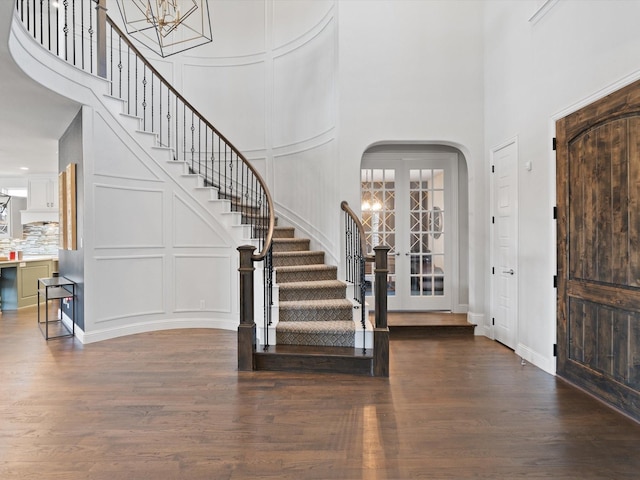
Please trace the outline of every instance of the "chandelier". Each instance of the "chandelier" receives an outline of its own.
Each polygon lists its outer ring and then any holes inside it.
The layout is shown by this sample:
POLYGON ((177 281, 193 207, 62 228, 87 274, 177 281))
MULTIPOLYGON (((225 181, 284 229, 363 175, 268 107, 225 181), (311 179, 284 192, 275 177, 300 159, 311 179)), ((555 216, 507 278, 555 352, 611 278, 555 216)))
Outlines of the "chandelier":
POLYGON ((213 41, 208 0, 116 0, 125 24, 126 32, 135 39, 162 57, 166 57, 213 41))

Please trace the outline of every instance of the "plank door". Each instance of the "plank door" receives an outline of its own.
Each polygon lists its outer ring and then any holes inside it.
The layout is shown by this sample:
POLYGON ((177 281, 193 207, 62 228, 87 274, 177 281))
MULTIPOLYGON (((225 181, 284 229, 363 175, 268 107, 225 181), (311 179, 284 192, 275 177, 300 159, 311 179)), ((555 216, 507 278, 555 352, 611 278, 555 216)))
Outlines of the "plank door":
POLYGON ((640 420, 640 82, 636 82, 562 119, 557 122, 558 259, 558 348, 557 373, 635 418, 640 420))

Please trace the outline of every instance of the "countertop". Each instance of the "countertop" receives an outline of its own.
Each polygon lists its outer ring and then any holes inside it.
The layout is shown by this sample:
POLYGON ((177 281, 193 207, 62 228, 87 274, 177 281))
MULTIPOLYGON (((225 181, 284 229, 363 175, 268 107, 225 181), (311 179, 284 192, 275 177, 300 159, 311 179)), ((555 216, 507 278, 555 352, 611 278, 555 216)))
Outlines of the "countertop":
POLYGON ((0 257, 0 268, 7 267, 18 266, 19 264, 37 261, 43 261, 58 260, 57 256, 35 255, 31 256, 25 256, 20 260, 16 259, 12 260, 5 259, 8 257, 0 257))

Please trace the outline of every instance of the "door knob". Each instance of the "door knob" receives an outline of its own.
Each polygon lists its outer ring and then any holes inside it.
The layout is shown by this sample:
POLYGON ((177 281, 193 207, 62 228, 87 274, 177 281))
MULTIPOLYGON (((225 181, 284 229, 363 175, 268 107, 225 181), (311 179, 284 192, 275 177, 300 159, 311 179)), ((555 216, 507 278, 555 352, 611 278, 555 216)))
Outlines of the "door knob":
POLYGON ((501 273, 507 274, 514 275, 514 273, 515 273, 513 269, 508 269, 510 270, 503 270, 503 272, 501 273))

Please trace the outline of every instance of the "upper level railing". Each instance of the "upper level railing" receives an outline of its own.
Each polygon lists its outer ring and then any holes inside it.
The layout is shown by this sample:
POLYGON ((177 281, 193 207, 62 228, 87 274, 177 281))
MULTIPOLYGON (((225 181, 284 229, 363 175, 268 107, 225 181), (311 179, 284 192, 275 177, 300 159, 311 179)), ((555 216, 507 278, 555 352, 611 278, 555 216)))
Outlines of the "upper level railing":
POLYGON ((262 261, 269 252, 275 220, 273 205, 269 190, 261 176, 234 145, 223 135, 161 75, 111 19, 106 14, 105 0, 16 0, 17 14, 33 38, 50 51, 77 67, 90 73, 99 75, 110 81, 110 94, 125 101, 126 113, 141 118, 141 129, 156 134, 159 146, 170 148, 176 161, 186 161, 191 172, 203 176, 205 185, 217 188, 221 199, 230 200, 232 210, 241 214, 242 222, 252 226, 252 236, 258 244, 252 261, 262 261))

